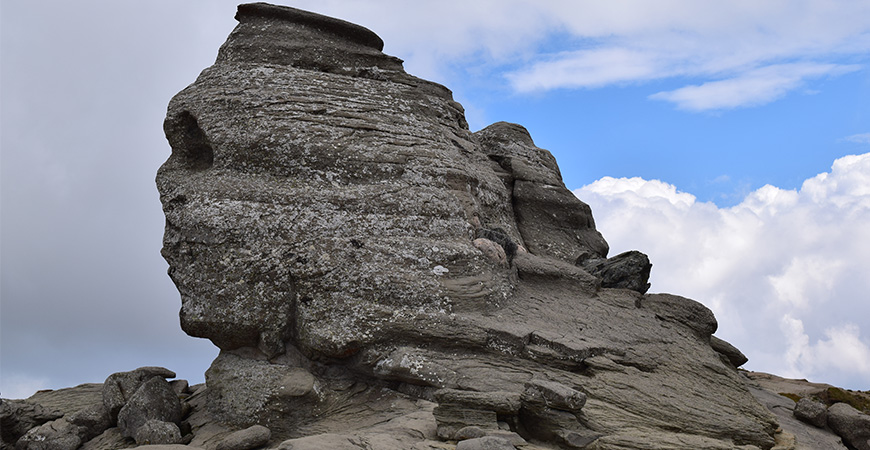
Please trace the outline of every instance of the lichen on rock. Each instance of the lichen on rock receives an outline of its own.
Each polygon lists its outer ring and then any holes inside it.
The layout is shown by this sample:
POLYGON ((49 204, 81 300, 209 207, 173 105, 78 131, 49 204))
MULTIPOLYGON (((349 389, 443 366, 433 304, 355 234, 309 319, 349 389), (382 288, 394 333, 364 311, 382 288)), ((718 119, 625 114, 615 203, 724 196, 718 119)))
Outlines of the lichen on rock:
POLYGON ((535 439, 554 448, 633 448, 641 435, 649 448, 771 448, 776 422, 748 391, 732 365, 710 346, 717 324, 711 312, 694 301, 669 295, 646 295, 650 261, 639 251, 607 261, 608 245, 595 226, 591 209, 564 186, 554 156, 537 146, 523 126, 500 122, 473 134, 448 88, 406 74, 399 59, 382 53, 382 40, 364 27, 291 8, 252 3, 239 6, 236 26, 211 67, 171 100, 163 127, 173 152, 158 172, 157 182, 166 219, 163 253, 182 298, 181 325, 188 334, 209 339, 222 350, 208 374, 205 394, 210 413, 235 429, 263 423, 289 448, 308 442, 341 442, 345 435, 378 448, 411 448, 413 440, 450 439, 470 425, 497 439, 535 439), (390 445, 373 432, 393 422, 390 445))

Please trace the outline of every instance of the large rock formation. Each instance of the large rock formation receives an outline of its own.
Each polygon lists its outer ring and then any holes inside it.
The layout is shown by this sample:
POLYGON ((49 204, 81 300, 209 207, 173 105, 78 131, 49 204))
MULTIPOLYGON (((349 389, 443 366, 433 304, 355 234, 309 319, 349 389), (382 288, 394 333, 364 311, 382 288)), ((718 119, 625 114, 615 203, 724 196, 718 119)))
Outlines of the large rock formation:
MULTIPOLYGON (((637 250, 608 258, 608 245, 596 229, 590 208, 565 189, 555 159, 519 125, 499 122, 473 134, 447 88, 406 74, 399 59, 382 54, 382 42, 373 32, 353 24, 286 7, 250 3, 239 7, 239 24, 221 48, 216 62, 171 101, 164 127, 173 152, 156 177, 167 220, 163 252, 182 298, 181 325, 189 335, 211 339, 222 351, 206 373, 206 385, 190 387, 165 368, 150 367, 114 374, 105 383, 55 395, 43 393, 25 401, 0 401, 1 448, 114 450, 148 443, 152 449, 250 450, 254 448, 358 450, 363 449, 800 449, 800 441, 843 448, 832 431, 803 423, 812 414, 736 370, 747 358, 736 348, 712 335, 718 327, 711 310, 692 300, 671 294, 647 294, 651 263, 637 250)), ((828 402, 821 406, 825 425, 858 449, 866 436, 866 413, 828 402)))
POLYGON ((333 433, 353 434, 372 425, 360 419, 350 426, 342 417, 366 407, 374 395, 442 402, 434 409, 441 439, 453 439, 462 425, 509 432, 559 448, 771 448, 776 421, 747 391, 735 368, 710 346, 717 322, 710 311, 697 302, 673 295, 644 295, 650 264, 641 253, 606 261, 608 246, 595 227, 590 208, 566 190, 552 154, 537 147, 523 126, 499 122, 473 134, 447 88, 405 74, 399 59, 383 54, 381 40, 369 29, 290 8, 252 4, 239 6, 239 24, 221 48, 216 63, 171 101, 164 127, 173 152, 156 179, 167 220, 163 252, 182 297, 181 323, 188 334, 211 339, 223 352, 208 373, 206 400, 211 415, 232 426, 267 425, 277 439, 333 433))

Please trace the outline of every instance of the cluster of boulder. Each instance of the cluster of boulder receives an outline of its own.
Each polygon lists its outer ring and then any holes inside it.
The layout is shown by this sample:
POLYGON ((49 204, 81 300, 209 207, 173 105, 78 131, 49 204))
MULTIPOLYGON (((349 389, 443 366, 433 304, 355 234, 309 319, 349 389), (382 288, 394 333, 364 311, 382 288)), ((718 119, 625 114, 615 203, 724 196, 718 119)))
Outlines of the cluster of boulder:
POLYGON ((801 398, 796 404, 794 411, 794 416, 804 422, 819 428, 828 427, 843 439, 848 446, 859 450, 870 450, 870 415, 864 414, 846 403, 836 403, 828 407, 820 401, 810 398, 801 398))
MULTIPOLYGON (((0 416, 3 427, 2 440, 4 448, 41 450, 56 449, 76 449, 112 428, 123 441, 130 440, 138 444, 172 444, 181 442, 182 405, 179 396, 186 394, 187 384, 181 380, 170 382, 166 378, 175 378, 175 373, 166 369, 157 367, 145 367, 132 371, 110 375, 99 390, 99 402, 94 397, 82 404, 65 402, 60 405, 66 412, 41 405, 38 398, 31 401, 2 400, 0 416)), ((97 394, 97 389, 90 389, 92 393, 97 394)))
MULTIPOLYGON (((190 422, 195 404, 187 401, 193 393, 185 380, 166 380, 177 376, 173 371, 160 367, 143 367, 132 371, 116 373, 109 376, 103 384, 87 384, 57 391, 41 391, 26 400, 0 399, 0 444, 3 450, 74 450, 80 448, 90 450, 108 450, 141 446, 189 444, 194 438, 190 422)), ((231 433, 223 432, 213 446, 214 450, 247 450, 264 446, 272 437, 266 427, 256 426, 231 433)))
POLYGON ((639 250, 608 257, 609 246, 596 228, 591 209, 565 187, 553 155, 536 146, 526 128, 501 121, 473 133, 448 88, 406 74, 399 59, 382 53, 383 41, 367 28, 288 7, 257 3, 238 6, 239 24, 219 51, 217 61, 171 100, 163 127, 173 152, 158 172, 157 183, 166 219, 163 253, 181 297, 181 327, 192 336, 208 338, 222 350, 206 373, 206 384, 191 391, 165 381, 171 372, 148 368, 109 377, 97 409, 56 418, 36 408, 18 423, 17 449, 99 449, 156 443, 211 450, 245 450, 262 446, 289 450, 682 449, 790 449, 773 407, 738 368, 747 360, 738 349, 713 335, 719 326, 712 312, 700 303, 677 295, 648 293, 651 262, 639 250))
POLYGON ((754 397, 776 415, 782 431, 780 438, 784 443, 783 448, 808 449, 847 449, 858 450, 870 448, 870 391, 853 391, 843 390, 826 384, 814 383, 803 380, 786 379, 774 375, 755 372, 744 372, 742 375, 754 397))

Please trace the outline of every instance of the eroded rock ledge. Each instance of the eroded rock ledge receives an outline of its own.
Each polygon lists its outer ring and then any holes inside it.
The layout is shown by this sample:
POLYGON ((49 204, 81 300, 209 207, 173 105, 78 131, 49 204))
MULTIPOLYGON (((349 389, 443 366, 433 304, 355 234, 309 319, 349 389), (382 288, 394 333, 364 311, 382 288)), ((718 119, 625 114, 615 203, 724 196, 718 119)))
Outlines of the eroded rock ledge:
POLYGON ((590 208, 564 187, 555 159, 519 125, 499 122, 473 134, 448 89, 404 73, 399 59, 381 53, 382 43, 371 31, 348 23, 284 7, 241 5, 238 25, 220 51, 216 63, 170 102, 165 127, 173 152, 156 178, 168 221, 163 252, 182 297, 182 326, 189 334, 210 339, 223 350, 207 374, 206 403, 215 419, 234 427, 266 424, 276 438, 312 439, 315 435, 365 433, 365 413, 374 396, 389 396, 409 402, 433 402, 438 438, 452 440, 464 426, 515 434, 517 439, 555 447, 634 448, 640 439, 662 447, 727 448, 743 445, 772 447, 775 421, 750 395, 730 361, 712 348, 710 339, 717 326, 711 312, 695 301, 668 295, 645 295, 650 262, 639 252, 607 259, 608 245, 596 228, 590 208))
MULTIPOLYGON (((718 326, 712 312, 698 302, 670 294, 647 294, 650 262, 640 251, 607 258, 608 245, 595 226, 590 208, 564 187, 555 159, 519 125, 500 122, 472 134, 448 88, 406 74, 399 59, 382 53, 382 40, 364 27, 294 9, 259 3, 239 6, 238 25, 220 50, 217 61, 170 101, 164 128, 173 152, 156 177, 166 217, 163 253, 182 298, 181 325, 188 334, 209 339, 222 350, 206 374, 206 385, 186 392, 181 419, 167 395, 164 374, 128 375, 150 389, 140 397, 104 405, 101 427, 124 423, 121 440, 85 435, 70 427, 79 444, 47 447, 39 439, 19 438, 19 448, 114 448, 150 439, 137 437, 140 429, 164 442, 217 450, 266 447, 290 449, 571 448, 608 449, 769 449, 776 444, 777 420, 752 395, 736 367, 746 361, 738 349, 712 336, 718 326), (145 412, 129 420, 123 412, 131 404, 164 406, 165 414, 154 420, 145 412)), ((32 420, 67 420, 35 409, 32 420)))

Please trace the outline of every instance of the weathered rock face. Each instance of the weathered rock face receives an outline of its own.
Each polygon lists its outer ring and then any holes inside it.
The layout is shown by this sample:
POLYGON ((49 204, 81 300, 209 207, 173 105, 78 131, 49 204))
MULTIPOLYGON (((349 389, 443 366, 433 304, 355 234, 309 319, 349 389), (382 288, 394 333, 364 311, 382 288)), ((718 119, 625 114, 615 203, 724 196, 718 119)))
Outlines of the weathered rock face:
POLYGON ((220 51, 216 62, 171 101, 164 127, 173 152, 156 177, 167 220, 163 253, 182 298, 181 323, 187 334, 211 339, 223 351, 209 372, 205 397, 212 415, 235 428, 268 423, 274 440, 292 437, 283 449, 361 441, 378 448, 410 448, 426 439, 456 439, 464 428, 498 438, 468 443, 537 440, 551 448, 770 448, 774 443, 775 419, 751 396, 731 363, 710 346, 717 322, 710 311, 695 301, 671 295, 645 295, 650 262, 640 253, 606 261, 608 245, 596 230, 590 209, 564 187, 554 157, 536 146, 524 127, 500 122, 476 133, 469 132, 461 107, 446 88, 405 74, 399 60, 381 53, 381 39, 362 27, 289 8, 255 4, 239 6, 238 25, 220 51), (370 433, 384 425, 383 415, 395 417, 391 445, 370 433), (387 399, 397 409, 380 410, 381 420, 366 420, 366 413, 387 399), (605 262, 595 270, 581 264, 592 259, 605 262))

